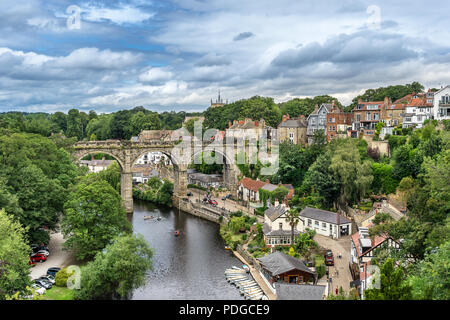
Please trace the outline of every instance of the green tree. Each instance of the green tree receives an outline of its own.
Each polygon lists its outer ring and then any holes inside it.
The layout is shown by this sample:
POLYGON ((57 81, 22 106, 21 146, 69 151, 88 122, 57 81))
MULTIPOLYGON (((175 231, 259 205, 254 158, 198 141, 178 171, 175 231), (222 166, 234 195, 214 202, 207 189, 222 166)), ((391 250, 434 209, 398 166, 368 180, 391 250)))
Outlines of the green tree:
POLYGON ((300 217, 298 211, 294 209, 290 209, 285 215, 285 219, 287 223, 288 222, 291 227, 291 244, 294 244, 294 229, 300 221, 300 217))
POLYGON ((145 284, 146 272, 152 269, 152 263, 153 251, 145 240, 142 235, 128 235, 118 237, 101 252, 96 255, 94 261, 90 262, 82 271, 80 289, 75 292, 75 299, 80 300, 103 299, 128 299, 132 290, 145 284))
POLYGON ((67 239, 64 245, 68 248, 74 249, 76 257, 81 260, 94 257, 96 253, 110 243, 114 237, 131 230, 131 226, 126 218, 126 214, 122 204, 122 200, 118 192, 107 182, 96 177, 94 173, 83 179, 79 183, 72 188, 68 199, 64 206, 64 213, 60 228, 67 239))
POLYGON ((140 111, 131 116, 130 120, 131 126, 131 135, 136 136, 143 130, 158 130, 162 128, 161 122, 157 113, 155 112, 149 112, 145 113, 140 111))
POLYGON ((241 228, 245 227, 245 217, 241 216, 243 217, 232 217, 229 222, 228 225, 228 226, 232 232, 237 233, 238 233, 241 228))
POLYGON ((26 244, 25 236, 26 231, 14 217, 7 214, 4 210, 0 209, 0 295, 0 300, 4 300, 7 295, 12 295, 16 293, 25 291, 27 285, 30 285, 29 268, 28 264, 29 260, 30 247, 26 244))

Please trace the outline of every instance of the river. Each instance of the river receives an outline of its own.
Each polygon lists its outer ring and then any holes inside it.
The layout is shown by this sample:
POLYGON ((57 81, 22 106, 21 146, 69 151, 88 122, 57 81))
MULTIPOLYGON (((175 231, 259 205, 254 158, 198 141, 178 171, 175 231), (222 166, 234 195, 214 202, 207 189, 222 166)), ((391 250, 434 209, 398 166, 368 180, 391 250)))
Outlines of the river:
POLYGON ((179 209, 159 206, 143 201, 134 201, 134 213, 129 218, 133 226, 134 232, 142 234, 154 250, 153 265, 153 270, 148 273, 145 285, 135 290, 132 296, 132 300, 155 299, 169 299, 216 300, 243 299, 236 288, 227 282, 224 275, 224 270, 233 266, 242 266, 242 264, 231 252, 224 249, 224 243, 219 233, 219 225, 178 210, 179 209), (145 215, 161 216, 161 220, 152 219, 144 220, 145 215), (174 237, 174 230, 180 230, 180 236, 174 237))

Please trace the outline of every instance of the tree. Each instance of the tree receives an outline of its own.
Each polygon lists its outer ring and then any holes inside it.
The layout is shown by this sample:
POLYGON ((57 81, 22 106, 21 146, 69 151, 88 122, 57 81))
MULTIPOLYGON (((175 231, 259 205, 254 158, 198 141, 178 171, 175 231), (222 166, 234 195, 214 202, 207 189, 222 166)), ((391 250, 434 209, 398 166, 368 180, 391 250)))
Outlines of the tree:
POLYGON ((30 248, 25 241, 26 231, 16 219, 12 216, 7 214, 4 210, 0 209, 0 295, 0 300, 4 300, 8 296, 16 293, 25 291, 27 286, 31 284, 29 273, 29 264, 28 266, 30 248))
POLYGON ((285 218, 286 222, 288 222, 291 227, 291 244, 294 244, 294 229, 300 221, 299 213, 295 209, 291 209, 285 214, 285 218))
POLYGON ((245 227, 245 217, 241 216, 243 217, 232 217, 229 222, 228 225, 231 231, 235 233, 238 233, 241 228, 245 227))
POLYGON ((393 176, 393 172, 394 170, 392 166, 388 164, 377 163, 373 162, 371 166, 372 166, 373 181, 372 182, 371 189, 375 192, 381 192, 385 194, 395 193, 397 187, 399 183, 393 176))
POLYGON ((145 113, 140 111, 131 116, 130 122, 131 126, 131 135, 136 136, 143 130, 157 130, 161 129, 161 122, 156 112, 149 112, 145 113))
POLYGON ((113 161, 107 168, 106 170, 101 170, 103 171, 98 172, 98 176, 102 179, 106 181, 118 192, 120 192, 121 188, 121 170, 120 166, 117 161, 113 161))
POLYGON ((448 241, 443 244, 433 253, 426 256, 425 259, 418 264, 413 273, 408 276, 408 281, 412 289, 412 295, 413 299, 442 300, 450 300, 450 278, 448 277, 450 270, 449 264, 450 258, 450 242, 448 241))
POLYGON ((385 263, 381 266, 380 271, 380 288, 373 288, 365 290, 365 300, 409 300, 411 297, 411 288, 407 282, 405 281, 406 279, 405 273, 403 267, 399 266, 395 267, 393 259, 388 258, 385 263))
POLYGON ((77 109, 72 109, 68 111, 67 122, 67 126, 66 135, 69 137, 75 137, 79 140, 82 140, 84 131, 83 128, 83 119, 80 113, 77 109))
POLYGON ((65 247, 74 249, 76 257, 81 260, 94 257, 96 253, 110 243, 114 237, 131 230, 131 226, 127 220, 125 211, 122 205, 122 200, 118 192, 107 182, 96 177, 94 173, 83 179, 72 188, 68 199, 64 206, 64 212, 61 224, 62 232, 67 239, 65 243, 65 247))
POLYGON ((278 200, 279 202, 283 202, 288 194, 289 192, 289 191, 286 187, 282 186, 280 186, 271 192, 271 197, 273 201, 278 200))
POLYGON ((82 271, 80 289, 75 292, 75 299, 79 300, 102 299, 124 299, 128 298, 133 289, 137 288, 145 283, 146 276, 146 272, 152 269, 152 263, 153 251, 145 240, 142 235, 127 235, 118 237, 101 252, 96 255, 94 261, 90 262, 82 271))

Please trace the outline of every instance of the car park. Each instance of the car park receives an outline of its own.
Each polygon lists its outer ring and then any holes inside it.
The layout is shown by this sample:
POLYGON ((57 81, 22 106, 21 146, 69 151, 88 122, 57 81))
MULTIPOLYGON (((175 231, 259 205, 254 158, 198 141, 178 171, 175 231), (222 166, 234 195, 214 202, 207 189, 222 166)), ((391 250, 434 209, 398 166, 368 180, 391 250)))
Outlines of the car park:
POLYGON ((39 253, 35 253, 30 255, 30 261, 33 262, 43 262, 47 260, 47 256, 44 255, 39 253))
POLYGON ((48 268, 47 273, 47 275, 51 275, 55 277, 56 273, 62 269, 58 267, 50 267, 52 268, 48 268))

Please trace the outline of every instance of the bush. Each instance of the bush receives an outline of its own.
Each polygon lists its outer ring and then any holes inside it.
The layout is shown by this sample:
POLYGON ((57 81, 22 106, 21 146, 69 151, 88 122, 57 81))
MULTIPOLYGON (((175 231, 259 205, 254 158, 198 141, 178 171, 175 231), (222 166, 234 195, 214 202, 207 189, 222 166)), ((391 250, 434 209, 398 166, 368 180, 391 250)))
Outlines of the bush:
POLYGON ((67 287, 67 281, 70 276, 75 272, 73 270, 70 274, 67 269, 68 268, 63 268, 55 274, 55 285, 61 287, 67 287))
POLYGON ((242 240, 245 240, 243 241, 247 240, 248 236, 247 234, 243 234, 242 236, 242 240))
POLYGON ((326 273, 326 269, 325 265, 320 265, 316 267, 316 271, 318 275, 318 279, 322 278, 325 274, 326 273))

